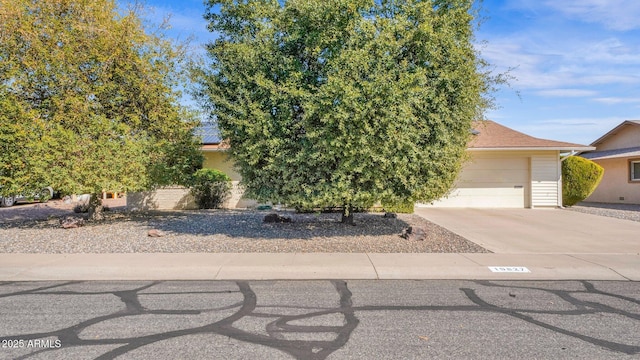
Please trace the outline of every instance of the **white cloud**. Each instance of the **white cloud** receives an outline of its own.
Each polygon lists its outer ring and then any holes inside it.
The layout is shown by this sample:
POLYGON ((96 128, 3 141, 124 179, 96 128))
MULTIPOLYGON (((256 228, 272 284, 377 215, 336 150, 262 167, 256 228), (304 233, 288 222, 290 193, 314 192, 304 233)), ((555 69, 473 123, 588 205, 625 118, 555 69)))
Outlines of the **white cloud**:
POLYGON ((609 29, 620 31, 626 31, 636 29, 640 29, 640 21, 637 20, 640 18, 640 1, 636 0, 564 0, 560 1, 554 0, 547 0, 543 4, 569 17, 590 23, 597 23, 602 25, 609 29))
POLYGON ((614 97, 600 97, 602 98, 597 98, 593 99, 594 101, 610 105, 623 104, 636 104, 634 103, 640 104, 640 98, 634 98, 614 97))
MULTIPOLYGON (((584 90, 579 88, 583 86, 633 84, 640 84, 640 45, 629 45, 630 42, 611 37, 597 42, 587 38, 559 39, 553 32, 542 29, 519 34, 512 34, 489 40, 481 52, 483 57, 496 66, 498 73, 512 68, 511 74, 517 79, 513 83, 514 87, 521 89, 533 89, 552 90, 560 92, 566 89, 584 90)), ((592 96, 587 93, 578 93, 574 91, 572 95, 567 92, 564 96, 592 96)))
POLYGON ((630 44, 616 37, 611 37, 594 43, 584 42, 574 55, 577 59, 582 59, 587 62, 604 62, 612 64, 623 64, 636 65, 640 63, 640 46, 635 40, 630 44))
POLYGON ((578 89, 554 89, 550 90, 544 90, 536 92, 536 95, 548 97, 585 97, 594 96, 598 93, 592 90, 578 89))

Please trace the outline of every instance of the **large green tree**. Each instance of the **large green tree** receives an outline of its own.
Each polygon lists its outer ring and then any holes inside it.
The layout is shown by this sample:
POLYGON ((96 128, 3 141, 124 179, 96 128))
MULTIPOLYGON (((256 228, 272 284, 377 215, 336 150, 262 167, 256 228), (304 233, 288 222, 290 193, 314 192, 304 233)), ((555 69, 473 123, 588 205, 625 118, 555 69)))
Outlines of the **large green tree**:
POLYGON ((113 0, 0 0, 0 195, 28 193, 49 184, 63 193, 99 193, 103 190, 135 191, 163 184, 184 183, 189 175, 201 166, 202 158, 192 131, 196 123, 193 115, 179 104, 180 94, 176 89, 183 78, 180 64, 184 61, 180 48, 160 35, 146 31, 140 17, 141 7, 119 10, 113 0))
POLYGON ((351 209, 371 206, 377 201, 392 203, 436 200, 449 191, 460 169, 471 128, 471 121, 480 117, 488 102, 486 95, 493 80, 483 69, 483 63, 472 46, 474 18, 471 0, 334 0, 244 0, 209 0, 206 16, 210 30, 218 35, 217 40, 209 44, 210 65, 202 74, 200 94, 230 145, 230 153, 241 174, 248 194, 260 200, 280 201, 298 207, 343 206, 343 222, 351 222, 351 209))

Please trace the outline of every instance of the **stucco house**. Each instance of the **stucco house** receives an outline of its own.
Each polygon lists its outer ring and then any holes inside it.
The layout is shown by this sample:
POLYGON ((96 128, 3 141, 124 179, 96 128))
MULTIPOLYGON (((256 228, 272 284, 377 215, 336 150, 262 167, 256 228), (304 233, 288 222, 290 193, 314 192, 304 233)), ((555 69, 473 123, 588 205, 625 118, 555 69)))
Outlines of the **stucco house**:
MULTIPOLYGON (((501 207, 516 208, 557 207, 562 206, 561 161, 561 154, 593 150, 593 147, 532 137, 501 125, 492 121, 479 121, 474 123, 473 137, 468 148, 469 160, 465 165, 454 188, 448 196, 430 204, 417 204, 417 206, 456 207, 501 207)), ((227 155, 228 144, 221 140, 213 127, 203 127, 198 130, 198 134, 202 139, 202 150, 205 158, 204 167, 221 170, 230 176, 234 185, 231 197, 224 206, 230 208, 240 208, 255 205, 255 201, 242 197, 242 191, 238 184, 241 179, 227 155)), ((167 188, 154 193, 148 193, 143 197, 147 199, 142 205, 138 194, 128 197, 128 207, 172 209, 195 207, 193 201, 189 199, 188 190, 179 188, 167 188)))
POLYGON ((227 208, 245 208, 257 205, 256 201, 242 197, 243 192, 239 184, 241 176, 235 169, 232 161, 230 161, 226 152, 229 148, 229 144, 221 140, 215 126, 204 126, 198 129, 198 134, 202 139, 202 145, 201 149, 204 156, 204 160, 203 167, 208 168, 213 168, 221 171, 228 175, 232 181, 232 188, 230 197, 223 206, 227 208))
MULTIPOLYGON (((230 196, 222 206, 226 208, 244 208, 253 206, 257 204, 254 200, 243 197, 243 192, 239 184, 241 177, 239 173, 234 169, 232 162, 228 160, 228 156, 226 151, 230 146, 221 140, 215 127, 211 126, 203 126, 196 129, 196 135, 202 139, 201 151, 203 152, 204 158, 203 167, 208 168, 213 168, 221 171, 228 175, 232 181, 232 187, 230 196)), ((188 189, 180 186, 170 186, 151 191, 131 193, 127 195, 127 207, 130 209, 139 209, 143 210, 154 209, 168 210, 189 209, 196 209, 197 207, 193 198, 188 189)))
POLYGON ((452 207, 513 208, 562 207, 562 185, 561 166, 562 156, 569 156, 575 152, 593 150, 593 147, 565 142, 536 138, 514 130, 489 120, 474 122, 473 137, 468 148, 469 160, 463 168, 454 188, 448 196, 431 204, 417 205, 421 206, 452 207))
POLYGON ((597 163, 603 167, 605 171, 601 182, 594 192, 584 201, 591 202, 634 204, 640 204, 640 120, 629 120, 623 122, 592 143, 596 151, 584 152, 579 155, 597 163))

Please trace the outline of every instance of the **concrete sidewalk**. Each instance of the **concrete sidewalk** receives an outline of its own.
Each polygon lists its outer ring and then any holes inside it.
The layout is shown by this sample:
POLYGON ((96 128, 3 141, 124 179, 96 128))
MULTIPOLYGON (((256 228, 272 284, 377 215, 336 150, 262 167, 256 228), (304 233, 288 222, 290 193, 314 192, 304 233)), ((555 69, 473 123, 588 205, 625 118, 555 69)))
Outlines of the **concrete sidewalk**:
POLYGON ((0 281, 77 280, 239 280, 244 279, 263 280, 354 279, 454 279, 477 280, 623 280, 640 281, 640 254, 444 254, 316 253, 207 253, 173 254, 162 253, 90 254, 8 254, 0 254, 0 281), (492 272, 488 267, 498 267, 508 271, 522 270, 526 269, 530 272, 492 272))

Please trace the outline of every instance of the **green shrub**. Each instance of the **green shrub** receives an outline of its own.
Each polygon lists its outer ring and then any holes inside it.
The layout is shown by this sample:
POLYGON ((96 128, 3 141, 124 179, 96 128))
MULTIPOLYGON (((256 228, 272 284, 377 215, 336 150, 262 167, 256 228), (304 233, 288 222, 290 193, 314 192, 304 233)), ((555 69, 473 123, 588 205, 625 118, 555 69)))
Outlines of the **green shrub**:
POLYGON ((571 206, 587 198, 596 188, 600 182, 604 174, 604 170, 601 166, 590 160, 580 157, 572 156, 562 161, 563 203, 564 206, 571 206))
POLYGON ((391 202, 382 202, 382 206, 385 212, 402 213, 407 213, 409 214, 414 213, 414 201, 393 201, 391 202))
POLYGON ((230 194, 231 186, 231 179, 224 173, 218 170, 204 168, 194 172, 191 182, 191 193, 194 197, 197 205, 200 209, 206 209, 219 208, 230 194))

